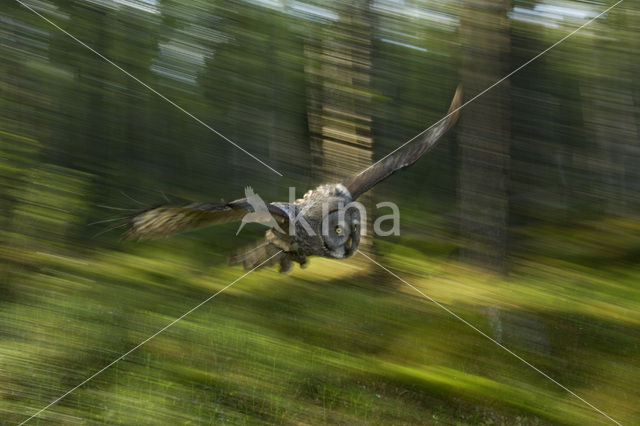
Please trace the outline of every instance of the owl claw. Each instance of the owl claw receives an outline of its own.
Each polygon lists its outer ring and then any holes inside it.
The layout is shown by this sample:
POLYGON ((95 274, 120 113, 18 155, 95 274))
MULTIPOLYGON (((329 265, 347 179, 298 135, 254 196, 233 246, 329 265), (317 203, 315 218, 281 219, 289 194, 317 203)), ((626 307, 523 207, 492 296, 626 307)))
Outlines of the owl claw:
POLYGON ((289 257, 285 255, 281 257, 280 262, 280 267, 279 272, 284 274, 290 271, 292 267, 292 263, 289 257))

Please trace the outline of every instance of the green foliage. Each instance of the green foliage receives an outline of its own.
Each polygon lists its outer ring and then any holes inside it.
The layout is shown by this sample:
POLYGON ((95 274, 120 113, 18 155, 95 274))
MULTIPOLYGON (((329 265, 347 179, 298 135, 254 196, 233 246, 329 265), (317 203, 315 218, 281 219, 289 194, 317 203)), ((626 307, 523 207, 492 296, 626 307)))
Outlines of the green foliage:
MULTIPOLYGON (((311 268, 285 276, 269 270, 252 273, 41 415, 43 420, 66 423, 80 417, 86 421, 114 423, 239 422, 291 423, 311 419, 322 422, 416 423, 429 419, 476 424, 512 423, 517 416, 522 424, 591 423, 595 413, 481 336, 380 270, 362 270, 357 258, 346 262, 314 259, 311 268)), ((8 333, 3 337, 2 352, 5 379, 0 406, 6 420, 18 421, 94 373, 242 274, 240 270, 222 265, 205 268, 190 256, 190 243, 179 237, 176 246, 136 248, 137 253, 101 250, 80 256, 58 249, 48 252, 2 247, 2 258, 9 263, 15 298, 0 313, 8 333)), ((421 249, 395 251, 404 241, 380 248, 386 254, 380 260, 435 299, 498 339, 495 325, 487 322, 486 309, 497 309, 502 317, 501 342, 589 400, 612 408, 621 422, 637 415, 636 406, 624 396, 637 378, 635 359, 640 355, 634 342, 640 320, 636 307, 640 297, 634 284, 640 276, 639 270, 591 269, 568 261, 555 268, 548 262, 525 261, 506 278, 486 275, 437 256, 421 254, 421 249), (536 343, 536 323, 547 340, 536 343), (533 321, 517 322, 523 316, 533 321)))
MULTIPOLYGON (((119 224, 134 211, 157 203, 238 199, 249 184, 265 199, 287 199, 289 184, 301 192, 312 184, 308 135, 308 60, 304 50, 336 31, 331 19, 299 9, 302 2, 234 1, 29 1, 38 11, 286 175, 280 178, 15 2, 2 8, 0 21, 0 423, 21 422, 243 274, 226 264, 229 252, 260 237, 262 230, 252 225, 236 239, 234 224, 143 244, 121 241, 119 224)), ((461 244, 456 215, 459 156, 454 133, 415 166, 378 186, 374 197, 400 204, 403 236, 373 240, 380 262, 625 425, 640 419, 635 389, 640 379, 638 360, 640 224, 638 220, 638 63, 637 11, 626 3, 515 75, 509 82, 512 103, 508 214, 508 274, 499 277, 455 261, 461 244)), ((316 424, 596 424, 606 419, 391 276, 358 257, 341 262, 313 258, 309 269, 282 276, 269 269, 252 273, 41 414, 33 423, 144 424, 316 424)), ((457 34, 462 5, 458 2, 405 1, 405 8, 384 9, 384 1, 369 2, 372 37, 370 97, 375 157, 380 158, 439 119, 459 79, 460 47, 457 34)), ((534 23, 511 14, 511 50, 503 65, 514 69, 586 21, 541 14, 534 23)), ((332 0, 312 5, 348 18, 348 7, 332 0)), ((547 3, 515 1, 514 5, 530 12, 547 3)), ((574 1, 566 5, 597 9, 596 4, 574 1)))

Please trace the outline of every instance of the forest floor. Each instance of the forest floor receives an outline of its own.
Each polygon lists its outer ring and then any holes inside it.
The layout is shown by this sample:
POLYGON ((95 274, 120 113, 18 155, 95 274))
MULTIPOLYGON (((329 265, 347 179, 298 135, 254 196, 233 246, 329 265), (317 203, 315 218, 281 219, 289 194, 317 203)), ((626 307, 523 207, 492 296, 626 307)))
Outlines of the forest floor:
MULTIPOLYGON (((606 418, 377 266, 358 256, 344 261, 312 258, 311 267, 284 276, 269 268, 250 274, 35 418, 32 423, 182 424, 241 423, 308 424, 607 424, 606 418)), ((638 252, 638 222, 614 220, 564 229, 530 229, 532 253, 548 247, 546 256, 512 258, 507 276, 491 274, 459 264, 448 256, 449 248, 419 235, 409 235, 395 242, 376 241, 377 261, 623 424, 631 424, 640 417, 637 388, 640 378, 640 269, 630 261, 638 252)), ((2 284, 0 364, 0 419, 8 424, 23 420, 243 274, 238 267, 227 267, 225 257, 203 249, 202 239, 186 236, 137 246, 128 252, 104 248, 77 252, 68 247, 13 243, 0 245, 4 280, 2 284)))

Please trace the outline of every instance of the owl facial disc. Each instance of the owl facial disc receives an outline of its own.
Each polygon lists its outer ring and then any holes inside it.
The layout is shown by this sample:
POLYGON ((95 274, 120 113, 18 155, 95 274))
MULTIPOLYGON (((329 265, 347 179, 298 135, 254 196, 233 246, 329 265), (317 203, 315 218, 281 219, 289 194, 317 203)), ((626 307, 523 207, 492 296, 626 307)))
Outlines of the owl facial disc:
POLYGON ((323 221, 321 237, 328 256, 335 258, 345 258, 354 254, 359 245, 361 232, 360 213, 357 208, 347 208, 333 211, 326 215, 323 221))

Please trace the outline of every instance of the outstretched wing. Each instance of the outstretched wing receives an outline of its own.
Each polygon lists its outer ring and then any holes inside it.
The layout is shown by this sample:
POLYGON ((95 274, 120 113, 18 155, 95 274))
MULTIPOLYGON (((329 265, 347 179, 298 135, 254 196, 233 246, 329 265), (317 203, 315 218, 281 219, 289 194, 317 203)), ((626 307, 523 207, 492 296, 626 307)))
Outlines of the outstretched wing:
POLYGON ((453 99, 447 115, 434 126, 420 134, 412 141, 407 144, 379 162, 346 180, 343 184, 349 191, 353 200, 395 172, 409 166, 415 162, 424 154, 431 149, 442 136, 454 125, 458 118, 459 114, 458 109, 462 102, 462 86, 459 84, 453 99))
MULTIPOLYGON (((254 209, 245 198, 226 203, 211 204, 207 203, 195 203, 184 206, 160 206, 143 211, 132 217, 130 221, 131 226, 127 234, 127 238, 147 239, 170 235, 188 230, 211 225, 241 220, 246 213, 254 212, 254 209)), ((288 219, 286 213, 273 204, 267 204, 268 210, 279 223, 288 219)))

